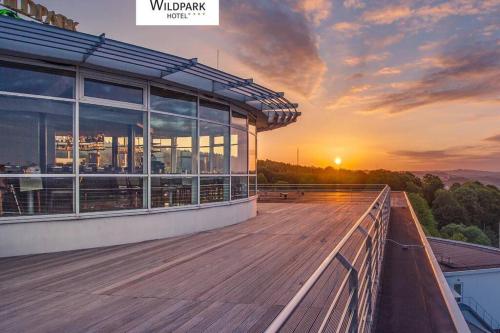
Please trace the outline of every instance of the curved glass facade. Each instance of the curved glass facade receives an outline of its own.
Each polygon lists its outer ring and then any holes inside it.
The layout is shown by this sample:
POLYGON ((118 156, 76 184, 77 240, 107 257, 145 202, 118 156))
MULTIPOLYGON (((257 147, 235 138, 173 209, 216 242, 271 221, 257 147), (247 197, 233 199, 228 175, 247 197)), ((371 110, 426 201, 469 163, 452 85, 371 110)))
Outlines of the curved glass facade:
POLYGON ((83 214, 129 210, 156 210, 174 207, 226 202, 243 199, 256 194, 256 137, 255 120, 243 110, 237 110, 227 103, 208 99, 153 83, 88 71, 77 71, 70 68, 46 67, 0 61, 0 220, 40 215, 62 214, 72 216, 83 214))

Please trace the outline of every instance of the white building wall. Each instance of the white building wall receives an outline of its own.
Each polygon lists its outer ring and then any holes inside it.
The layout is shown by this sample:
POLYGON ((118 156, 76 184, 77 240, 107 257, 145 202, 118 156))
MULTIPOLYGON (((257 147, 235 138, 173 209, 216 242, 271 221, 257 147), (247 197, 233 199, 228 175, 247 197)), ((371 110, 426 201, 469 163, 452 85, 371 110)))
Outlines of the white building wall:
POLYGON ((493 316, 496 321, 500 322, 500 268, 496 268, 492 269, 486 269, 455 272, 445 272, 444 275, 452 291, 455 283, 463 283, 463 287, 462 297, 471 297, 481 305, 489 314, 493 316))
POLYGON ((99 247, 138 242, 175 236, 213 229, 241 222, 256 216, 257 210, 256 197, 240 202, 234 202, 230 204, 181 210, 174 210, 166 212, 119 216, 64 220, 60 221, 26 222, 7 224, 0 224, 0 257, 5 257, 41 253, 45 253, 99 247))

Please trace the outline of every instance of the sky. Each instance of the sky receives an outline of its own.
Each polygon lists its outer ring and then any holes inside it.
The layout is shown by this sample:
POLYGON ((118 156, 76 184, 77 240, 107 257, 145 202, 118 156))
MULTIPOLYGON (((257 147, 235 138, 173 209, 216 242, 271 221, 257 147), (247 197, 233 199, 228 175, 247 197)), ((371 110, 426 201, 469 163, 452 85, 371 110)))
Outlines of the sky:
POLYGON ((108 37, 189 58, 198 58, 199 62, 215 67, 217 63, 217 50, 220 50, 220 69, 245 78, 249 78, 276 91, 284 91, 287 98, 298 103, 301 116, 297 122, 284 128, 259 134, 258 158, 296 163, 298 148, 300 165, 332 166, 336 157, 342 157, 342 167, 352 169, 428 170, 465 169, 500 171, 500 0, 405 1, 327 0, 220 0, 220 25, 215 27, 147 27, 135 25, 135 0, 40 0, 36 2, 80 22, 79 31, 95 34, 105 33, 108 37))

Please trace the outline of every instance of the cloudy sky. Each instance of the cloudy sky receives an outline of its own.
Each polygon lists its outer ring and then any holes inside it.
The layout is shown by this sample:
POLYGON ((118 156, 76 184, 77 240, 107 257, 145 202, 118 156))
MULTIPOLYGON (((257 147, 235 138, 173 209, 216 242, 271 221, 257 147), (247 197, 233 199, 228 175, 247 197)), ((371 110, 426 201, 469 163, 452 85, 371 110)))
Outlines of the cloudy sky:
POLYGON ((296 124, 260 135, 259 157, 294 163, 298 147, 301 164, 325 166, 332 164, 336 156, 342 156, 346 168, 365 169, 381 168, 408 170, 469 168, 500 171, 500 0, 405 1, 327 0, 220 0, 220 27, 135 27, 135 0, 38 0, 43 4, 80 22, 79 31, 97 34, 104 32, 109 37, 190 58, 198 58, 200 62, 215 67, 217 48, 220 52, 221 69, 285 92, 287 97, 300 104, 302 116, 296 124))

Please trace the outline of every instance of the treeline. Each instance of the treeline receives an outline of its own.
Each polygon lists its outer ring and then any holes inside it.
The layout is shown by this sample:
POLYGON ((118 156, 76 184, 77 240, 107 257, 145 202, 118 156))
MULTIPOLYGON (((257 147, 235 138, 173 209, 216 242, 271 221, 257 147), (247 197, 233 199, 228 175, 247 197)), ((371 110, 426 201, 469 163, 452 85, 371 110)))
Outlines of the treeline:
POLYGON ((439 177, 428 174, 421 179, 408 172, 397 172, 384 170, 361 171, 338 169, 330 167, 324 168, 301 166, 266 160, 258 162, 258 180, 259 184, 272 183, 309 184, 388 184, 392 190, 398 190, 407 191, 413 206, 425 231, 428 235, 486 245, 492 245, 498 247, 498 231, 500 220, 500 191, 496 186, 482 184, 478 182, 469 182, 462 184, 455 183, 447 190, 439 177))

